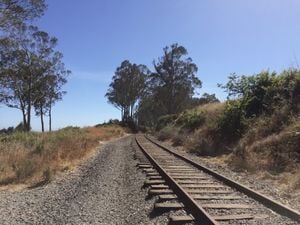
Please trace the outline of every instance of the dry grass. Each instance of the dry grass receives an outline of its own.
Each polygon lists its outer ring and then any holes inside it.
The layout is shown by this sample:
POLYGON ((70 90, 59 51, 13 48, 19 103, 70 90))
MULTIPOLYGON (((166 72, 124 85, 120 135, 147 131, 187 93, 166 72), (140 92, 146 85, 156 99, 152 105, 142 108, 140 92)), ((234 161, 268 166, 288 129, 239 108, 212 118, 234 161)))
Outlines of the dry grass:
POLYGON ((126 130, 116 125, 110 125, 97 128, 89 127, 81 129, 69 127, 55 132, 42 134, 43 133, 15 133, 11 135, 0 136, 0 185, 17 184, 25 184, 29 186, 43 184, 49 182, 56 174, 73 168, 81 162, 91 156, 95 151, 95 147, 99 145, 99 141, 107 141, 124 135, 126 130))
POLYGON ((102 139, 100 140, 102 141, 108 141, 112 139, 124 136, 128 131, 124 128, 119 126, 119 125, 112 124, 110 125, 104 125, 100 127, 87 127, 82 129, 87 132, 90 135, 96 138, 102 139))
POLYGON ((157 136, 158 140, 163 141, 170 139, 178 132, 174 132, 174 128, 171 126, 167 126, 163 128, 158 132, 157 136))
POLYGON ((255 123, 239 142, 235 149, 235 152, 233 161, 236 160, 236 156, 242 158, 245 163, 252 164, 254 161, 256 170, 265 170, 274 173, 280 173, 291 170, 300 163, 300 153, 299 149, 300 145, 300 118, 293 118, 291 123, 280 129, 276 129, 276 132, 270 130, 275 126, 277 119, 274 122, 272 118, 268 124, 262 117, 260 120, 255 123))
POLYGON ((157 138, 162 141, 168 140, 172 139, 172 146, 181 146, 185 147, 189 151, 197 154, 206 155, 213 155, 219 153, 217 152, 225 150, 221 148, 217 142, 217 137, 215 136, 216 122, 224 110, 225 104, 223 103, 209 103, 187 111, 177 116, 176 121, 162 128, 157 134, 157 138), (197 123, 195 127, 189 127, 194 125, 195 117, 201 117, 201 123, 197 123))
POLYGON ((225 107, 225 103, 208 103, 210 104, 201 105, 196 108, 198 112, 199 111, 203 112, 208 116, 213 118, 217 118, 223 111, 225 107))

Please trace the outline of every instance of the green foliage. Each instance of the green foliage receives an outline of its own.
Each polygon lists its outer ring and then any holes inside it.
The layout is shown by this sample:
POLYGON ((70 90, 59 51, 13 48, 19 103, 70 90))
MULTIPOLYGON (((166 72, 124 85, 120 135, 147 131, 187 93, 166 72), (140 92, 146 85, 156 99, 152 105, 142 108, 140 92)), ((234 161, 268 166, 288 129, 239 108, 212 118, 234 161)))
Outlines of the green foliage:
POLYGON ((65 127, 59 130, 60 131, 69 131, 80 130, 80 127, 76 126, 69 126, 65 127))
POLYGON ((276 73, 262 72, 260 74, 249 76, 242 76, 240 77, 235 74, 229 75, 229 81, 224 85, 220 85, 228 94, 228 98, 238 98, 241 103, 240 109, 242 110, 247 118, 256 117, 264 113, 267 114, 271 114, 278 108, 284 106, 288 106, 292 111, 297 113, 300 109, 299 105, 300 101, 300 71, 293 69, 284 71, 278 75, 276 73))
POLYGON ((28 22, 38 17, 42 16, 47 6, 46 5, 45 0, 0 0, 0 29, 7 30, 9 30, 28 22))
POLYGON ((104 122, 100 124, 96 124, 94 127, 98 128, 107 126, 115 124, 116 125, 121 125, 121 122, 117 119, 111 119, 107 122, 104 122))
POLYGON ((139 103, 137 116, 140 125, 156 126, 158 120, 161 116, 175 114, 182 112, 190 106, 192 97, 196 88, 201 88, 202 84, 196 74, 198 69, 196 65, 190 57, 186 57, 188 53, 186 48, 177 44, 173 44, 163 49, 163 56, 156 61, 153 62, 155 71, 149 75, 146 90, 139 103))
POLYGON ((113 105, 121 110, 122 116, 122 122, 134 119, 133 118, 135 107, 136 102, 139 100, 144 91, 146 79, 149 72, 148 68, 144 65, 131 64, 128 60, 124 60, 121 64, 116 70, 115 74, 112 79, 112 82, 110 83, 110 87, 105 96, 107 97, 109 103, 113 104, 113 105))
POLYGON ((256 118, 262 115, 268 115, 275 120, 276 118, 276 113, 280 109, 285 108, 285 116, 277 116, 278 119, 276 123, 278 126, 274 128, 276 130, 280 124, 288 122, 284 119, 288 118, 287 113, 298 113, 300 110, 300 71, 291 69, 284 71, 278 75, 275 73, 263 72, 257 75, 239 77, 233 73, 229 78, 229 80, 225 86, 220 86, 228 92, 228 98, 233 98, 236 100, 231 100, 227 102, 224 113, 220 118, 218 122, 218 127, 221 134, 223 136, 230 141, 240 137, 246 129, 248 123, 254 118, 256 118))
POLYGON ((169 126, 167 125, 172 125, 173 122, 174 124, 175 119, 176 121, 177 116, 176 114, 172 114, 170 115, 166 115, 159 117, 156 127, 156 130, 160 130, 164 127, 169 126))
MULTIPOLYGON (((41 116, 42 132, 44 128, 43 116, 48 113, 51 118, 51 108, 56 101, 61 100, 62 96, 65 92, 61 90, 62 86, 67 82, 66 78, 70 71, 66 70, 62 61, 63 55, 54 49, 57 45, 57 38, 50 36, 46 31, 41 31, 38 27, 31 25, 33 19, 42 16, 46 7, 45 0, 0 0, 0 32, 1 34, 0 41, 0 102, 8 107, 19 109, 23 115, 23 119, 24 131, 29 131, 31 128, 31 117, 32 109, 34 109, 37 116, 41 116)), ((49 130, 51 130, 51 119, 49 119, 49 130)))
POLYGON ((187 50, 184 47, 177 44, 172 44, 174 45, 168 46, 163 49, 164 53, 162 57, 158 59, 158 63, 154 61, 155 72, 151 74, 150 80, 151 84, 152 94, 158 96, 157 99, 161 104, 164 108, 166 114, 171 114, 178 113, 182 111, 186 108, 186 103, 188 103, 192 96, 195 88, 199 88, 203 85, 196 75, 198 69, 195 63, 193 63, 191 58, 184 58, 184 56, 188 54, 187 50))
POLYGON ((176 126, 180 126, 184 129, 186 129, 190 131, 192 131, 199 127, 205 123, 205 117, 202 112, 192 111, 193 112, 186 111, 182 113, 181 113, 175 121, 176 126))
POLYGON ((225 109, 223 113, 219 118, 217 122, 217 130, 221 136, 224 141, 229 142, 241 137, 246 125, 245 120, 243 108, 241 101, 237 100, 235 101, 230 101, 226 103, 226 105, 225 109))

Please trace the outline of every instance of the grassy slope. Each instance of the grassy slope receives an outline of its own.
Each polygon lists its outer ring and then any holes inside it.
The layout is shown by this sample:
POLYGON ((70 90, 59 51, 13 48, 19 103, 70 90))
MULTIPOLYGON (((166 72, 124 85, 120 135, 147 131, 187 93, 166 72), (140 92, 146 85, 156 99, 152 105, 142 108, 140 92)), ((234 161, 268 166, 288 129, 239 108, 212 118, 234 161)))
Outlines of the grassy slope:
POLYGON ((32 185, 45 183, 50 181, 53 176, 61 172, 72 169, 81 162, 91 156, 94 152, 100 141, 107 141, 125 135, 125 131, 123 128, 116 125, 103 125, 105 126, 81 128, 83 129, 69 127, 50 133, 38 133, 34 132, 26 133, 15 133, 11 135, 0 135, 0 185, 15 184, 21 184, 32 185))
POLYGON ((225 163, 234 170, 241 171, 246 171, 258 175, 264 179, 272 179, 285 190, 300 190, 300 165, 299 161, 300 147, 300 118, 296 117, 284 118, 288 115, 284 112, 274 112, 272 116, 266 117, 262 116, 248 121, 247 128, 241 137, 236 138, 232 140, 228 140, 228 134, 222 134, 218 129, 217 123, 224 110, 224 103, 214 103, 197 107, 179 115, 174 119, 170 121, 167 120, 161 121, 160 127, 164 127, 158 133, 158 139, 172 141, 173 145, 177 146, 181 146, 186 150, 201 155, 215 156, 211 160, 218 163, 225 163), (201 119, 195 119, 195 117, 201 117, 201 119))

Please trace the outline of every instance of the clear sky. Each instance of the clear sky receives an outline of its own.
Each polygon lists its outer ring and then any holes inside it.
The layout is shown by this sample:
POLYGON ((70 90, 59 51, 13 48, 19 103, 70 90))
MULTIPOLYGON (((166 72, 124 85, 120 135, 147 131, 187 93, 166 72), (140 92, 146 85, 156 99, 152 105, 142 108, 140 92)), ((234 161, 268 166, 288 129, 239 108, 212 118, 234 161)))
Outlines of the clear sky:
MULTIPOLYGON (((226 95, 217 87, 217 83, 225 83, 229 74, 233 72, 250 75, 266 69, 280 71, 288 67, 296 67, 300 62, 300 0, 158 0, 48 0, 48 9, 43 17, 36 22, 40 28, 59 38, 59 45, 57 49, 63 53, 66 66, 72 73, 64 90, 68 92, 63 101, 56 104, 53 114, 53 128, 60 128, 68 125, 87 126, 107 121, 111 118, 119 118, 119 111, 108 104, 104 96, 116 67, 126 58, 135 63, 144 64, 153 70, 152 61, 162 55, 162 48, 176 42, 186 47, 190 56, 198 66, 198 76, 203 82, 203 88, 197 91, 200 95, 204 92, 215 93, 221 99, 225 99, 226 95)), ((18 110, 0 106, 0 128, 18 124, 22 119, 21 114, 18 110)), ((32 126, 35 131, 40 129, 39 119, 34 117, 32 126)))

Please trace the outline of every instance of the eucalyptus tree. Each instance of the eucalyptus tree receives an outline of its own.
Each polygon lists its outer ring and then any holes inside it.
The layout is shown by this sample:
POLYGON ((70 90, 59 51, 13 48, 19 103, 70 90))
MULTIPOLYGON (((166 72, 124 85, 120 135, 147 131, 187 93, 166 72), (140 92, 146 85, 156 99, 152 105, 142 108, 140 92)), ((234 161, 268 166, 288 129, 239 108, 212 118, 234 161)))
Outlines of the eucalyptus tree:
POLYGON ((23 116, 23 123, 26 131, 29 131, 31 127, 31 112, 34 106, 41 105, 42 100, 51 93, 45 87, 50 85, 46 81, 50 80, 51 75, 60 76, 64 75, 66 70, 61 67, 62 61, 61 63, 62 54, 53 50, 57 43, 57 39, 49 36, 46 32, 41 31, 36 27, 23 25, 17 29, 18 32, 11 33, 8 37, 4 37, 0 39, 0 91, 1 89, 2 102, 9 107, 20 109, 23 116))
POLYGON ((52 109, 55 103, 58 101, 62 100, 63 95, 67 94, 65 93, 67 92, 62 89, 67 82, 67 76, 71 74, 71 71, 66 69, 64 63, 63 64, 62 59, 63 55, 59 52, 56 52, 52 59, 52 69, 48 72, 50 72, 48 76, 47 77, 49 83, 48 90, 48 94, 46 97, 46 106, 45 104, 48 113, 49 121, 49 131, 53 130, 52 129, 52 109))
POLYGON ((198 69, 195 63, 193 63, 191 57, 184 58, 188 53, 185 47, 173 43, 170 47, 168 46, 163 49, 163 56, 153 63, 155 71, 151 76, 151 85, 152 93, 158 97, 156 98, 160 101, 160 105, 163 106, 164 114, 172 114, 177 113, 185 109, 187 104, 192 97, 194 93, 195 88, 200 88, 202 83, 198 78, 196 74, 198 69))
POLYGON ((180 112, 187 108, 189 104, 190 104, 196 88, 201 88, 202 84, 196 74, 198 69, 196 65, 190 57, 185 57, 188 53, 186 48, 177 44, 173 44, 163 49, 163 56, 156 61, 153 61, 153 63, 155 70, 149 77, 149 81, 147 83, 147 89, 146 93, 141 100, 138 107, 138 113, 139 123, 151 126, 157 122, 159 117, 168 114, 175 114, 180 112))
POLYGON ((132 120, 134 112, 135 106, 137 102, 141 96, 145 88, 145 82, 148 75, 150 73, 147 67, 144 65, 131 64, 128 60, 124 60, 121 64, 116 70, 109 88, 105 96, 107 97, 109 102, 119 109, 121 110, 121 115, 123 123, 125 121, 132 120))
POLYGON ((38 17, 42 16, 47 6, 46 5, 45 0, 0 0, 0 28, 2 31, 5 30, 10 29, 14 27, 19 26, 25 23, 29 22, 38 17))
POLYGON ((66 94, 66 91, 62 90, 63 85, 67 82, 67 76, 72 72, 65 69, 65 67, 61 60, 62 54, 58 53, 53 56, 50 62, 51 62, 51 68, 47 71, 39 82, 38 87, 35 91, 36 98, 35 99, 34 106, 36 115, 40 117, 41 123, 42 132, 44 132, 44 117, 45 115, 49 117, 49 131, 53 130, 52 129, 52 109, 55 102, 62 100, 63 95, 66 94))

